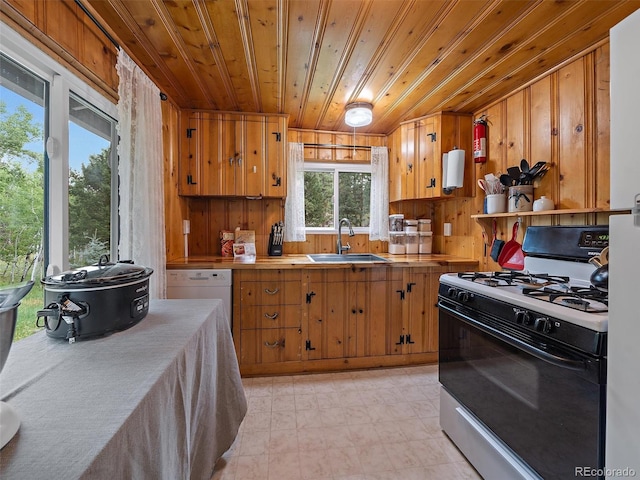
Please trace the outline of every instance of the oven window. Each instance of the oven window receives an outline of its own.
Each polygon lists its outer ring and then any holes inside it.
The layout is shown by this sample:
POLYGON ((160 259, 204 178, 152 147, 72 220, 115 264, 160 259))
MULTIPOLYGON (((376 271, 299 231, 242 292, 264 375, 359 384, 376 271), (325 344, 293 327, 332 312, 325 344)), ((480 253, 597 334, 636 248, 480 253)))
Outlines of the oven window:
MULTIPOLYGON (((576 467, 603 468, 604 402, 604 385, 600 385, 598 376, 592 374, 599 369, 596 360, 587 359, 587 369, 583 371, 561 367, 541 359, 519 348, 515 348, 492 335, 476 328, 472 323, 440 308, 440 353, 439 364, 440 382, 455 398, 500 438, 519 456, 546 480, 574 478, 576 467)), ((572 352, 568 354, 574 361, 578 355, 572 352)))

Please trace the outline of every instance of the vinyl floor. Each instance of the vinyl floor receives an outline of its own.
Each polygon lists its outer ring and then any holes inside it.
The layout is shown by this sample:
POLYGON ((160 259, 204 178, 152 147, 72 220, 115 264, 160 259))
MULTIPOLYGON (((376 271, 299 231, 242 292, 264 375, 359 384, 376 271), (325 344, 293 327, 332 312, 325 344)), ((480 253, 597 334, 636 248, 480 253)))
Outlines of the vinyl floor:
POLYGON ((436 480, 482 479, 439 427, 439 388, 436 365, 323 374, 247 378, 243 380, 249 407, 236 441, 218 462, 212 480, 436 480))

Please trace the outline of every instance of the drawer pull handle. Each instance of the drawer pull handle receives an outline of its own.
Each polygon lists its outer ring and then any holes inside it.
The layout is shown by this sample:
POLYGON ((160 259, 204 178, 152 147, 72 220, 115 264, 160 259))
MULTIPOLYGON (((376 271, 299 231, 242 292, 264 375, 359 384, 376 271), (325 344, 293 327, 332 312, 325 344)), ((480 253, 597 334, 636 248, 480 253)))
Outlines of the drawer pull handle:
POLYGON ((278 317, 279 313, 277 312, 275 312, 271 315, 270 315, 267 313, 264 314, 265 317, 269 319, 274 320, 278 317))
POLYGON ((264 342, 264 344, 267 348, 271 348, 271 349, 279 347, 279 346, 284 347, 284 339, 280 340, 282 341, 275 341, 271 344, 267 341, 264 342))
POLYGON ((279 288, 275 288, 274 290, 270 290, 266 288, 264 289, 265 293, 266 293, 270 295, 274 295, 278 293, 279 292, 279 288))

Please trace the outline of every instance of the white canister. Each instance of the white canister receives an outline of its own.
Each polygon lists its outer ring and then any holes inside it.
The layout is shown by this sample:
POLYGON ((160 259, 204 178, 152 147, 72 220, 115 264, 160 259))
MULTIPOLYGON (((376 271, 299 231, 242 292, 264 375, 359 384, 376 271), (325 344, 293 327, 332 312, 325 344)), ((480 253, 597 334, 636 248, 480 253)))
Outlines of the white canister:
POLYGON ((419 219, 418 222, 418 231, 421 232, 428 232, 432 231, 431 223, 431 219, 419 219))
POLYGON ((419 236, 417 231, 415 232, 406 232, 405 242, 406 254, 419 254, 419 236))
POLYGON ((414 233, 418 231, 418 221, 414 219, 407 219, 405 220, 404 221, 404 231, 406 232, 410 232, 414 233))
POLYGON ((419 246, 419 254, 428 254, 432 253, 432 238, 433 232, 430 231, 426 232, 419 232, 420 239, 419 246))
POLYGON ((533 202, 533 211, 538 211, 553 210, 555 207, 553 200, 545 196, 541 196, 541 197, 533 202))
POLYGON ((393 254, 405 254, 406 249, 405 248, 405 232, 390 232, 390 238, 388 248, 388 253, 393 254))
POLYGON ((504 193, 500 194, 491 194, 486 196, 486 213, 488 214, 503 213, 507 211, 507 199, 504 193))
POLYGON ((533 185, 519 185, 515 186, 509 187, 508 197, 508 212, 516 212, 533 211, 533 185))
POLYGON ((402 232, 404 227, 404 214, 390 214, 389 217, 389 232, 402 232))

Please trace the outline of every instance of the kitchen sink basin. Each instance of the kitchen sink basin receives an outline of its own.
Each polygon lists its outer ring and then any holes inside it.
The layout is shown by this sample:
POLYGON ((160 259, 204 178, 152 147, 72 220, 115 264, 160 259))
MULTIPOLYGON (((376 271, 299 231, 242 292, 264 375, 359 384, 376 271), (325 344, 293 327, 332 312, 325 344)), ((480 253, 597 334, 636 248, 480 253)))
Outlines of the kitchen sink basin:
POLYGON ((341 254, 329 253, 325 253, 323 254, 308 254, 307 256, 311 261, 321 263, 361 263, 384 262, 388 262, 389 260, 374 254, 366 253, 341 254))

